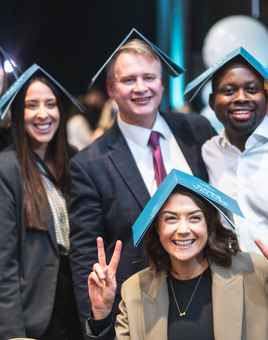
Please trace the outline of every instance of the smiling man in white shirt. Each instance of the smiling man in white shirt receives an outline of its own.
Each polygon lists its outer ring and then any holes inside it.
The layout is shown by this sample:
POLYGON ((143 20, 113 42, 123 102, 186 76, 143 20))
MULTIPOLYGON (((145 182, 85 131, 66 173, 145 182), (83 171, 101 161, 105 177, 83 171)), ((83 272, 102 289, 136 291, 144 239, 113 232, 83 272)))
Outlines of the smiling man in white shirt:
POLYGON ((267 95, 265 84, 268 75, 264 67, 252 56, 246 51, 241 48, 241 53, 234 53, 232 57, 228 57, 222 63, 218 63, 218 68, 212 73, 212 91, 209 104, 224 127, 220 134, 205 143, 202 148, 202 155, 208 170, 210 183, 237 200, 246 219, 234 217, 241 248, 246 251, 260 252, 253 240, 261 238, 268 246, 268 198, 266 184, 268 177, 268 128, 267 105, 267 95))

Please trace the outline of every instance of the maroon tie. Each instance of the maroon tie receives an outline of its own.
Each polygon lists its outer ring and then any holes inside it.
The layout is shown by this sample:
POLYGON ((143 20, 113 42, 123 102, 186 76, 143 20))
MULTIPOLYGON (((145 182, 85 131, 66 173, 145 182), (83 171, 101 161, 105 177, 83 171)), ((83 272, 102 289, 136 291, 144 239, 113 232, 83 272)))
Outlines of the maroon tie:
POLYGON ((148 144, 151 147, 153 156, 153 160, 155 175, 157 186, 159 186, 162 181, 166 176, 166 171, 164 165, 159 141, 160 135, 161 134, 155 131, 152 131, 149 139, 148 144))

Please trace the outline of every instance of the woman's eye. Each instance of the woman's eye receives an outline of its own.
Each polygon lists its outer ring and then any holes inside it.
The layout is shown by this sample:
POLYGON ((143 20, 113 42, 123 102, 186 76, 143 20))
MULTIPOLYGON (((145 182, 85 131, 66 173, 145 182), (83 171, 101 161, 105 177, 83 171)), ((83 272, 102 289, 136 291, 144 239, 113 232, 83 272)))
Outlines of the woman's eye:
POLYGON ((165 216, 165 221, 170 223, 175 222, 176 222, 177 218, 176 220, 176 217, 172 216, 167 216, 166 218, 165 216))
POLYGON ((192 216, 190 217, 190 221, 195 222, 199 222, 201 220, 201 216, 197 215, 196 216, 192 216))
POLYGON ((26 103, 25 106, 26 109, 32 109, 32 110, 37 108, 39 106, 35 103, 26 103))
POLYGON ((50 109, 52 109, 56 107, 57 105, 57 103, 55 102, 49 102, 45 105, 50 109))

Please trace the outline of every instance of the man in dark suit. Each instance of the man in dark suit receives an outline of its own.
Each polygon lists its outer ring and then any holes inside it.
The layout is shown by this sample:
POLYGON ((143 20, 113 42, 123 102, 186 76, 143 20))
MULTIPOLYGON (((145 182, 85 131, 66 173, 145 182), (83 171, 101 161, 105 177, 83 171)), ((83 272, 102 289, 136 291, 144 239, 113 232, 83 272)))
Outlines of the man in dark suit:
POLYGON ((132 274, 140 270, 146 266, 146 259, 142 247, 134 248, 132 240, 131 227, 146 203, 156 189, 152 151, 148 143, 152 129, 159 133, 163 160, 166 172, 177 168, 207 180, 207 173, 201 157, 200 149, 203 143, 214 135, 214 131, 206 119, 194 114, 160 114, 158 110, 162 97, 163 90, 162 77, 162 67, 159 57, 151 45, 135 38, 119 48, 110 63, 107 75, 107 87, 110 97, 116 101, 119 109, 117 120, 112 128, 92 145, 85 149, 74 157, 71 165, 72 185, 71 208, 71 258, 74 286, 81 316, 85 319, 89 314, 89 307, 87 289, 87 276, 97 259, 96 237, 102 235, 109 259, 113 251, 116 240, 121 239, 123 243, 123 248, 121 260, 118 270, 118 279, 119 285, 132 274))

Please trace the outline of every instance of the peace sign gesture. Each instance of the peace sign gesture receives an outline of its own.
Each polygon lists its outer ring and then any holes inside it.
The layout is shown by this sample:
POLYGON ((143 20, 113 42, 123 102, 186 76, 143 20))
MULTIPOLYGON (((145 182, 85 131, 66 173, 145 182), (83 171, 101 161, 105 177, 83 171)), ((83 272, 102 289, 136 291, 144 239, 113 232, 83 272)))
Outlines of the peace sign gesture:
POLYGON ((108 316, 112 309, 115 298, 116 290, 117 286, 116 277, 117 268, 120 260, 121 251, 122 247, 122 242, 118 240, 116 243, 113 255, 109 264, 107 266, 103 239, 100 237, 97 238, 98 262, 93 265, 93 271, 89 274, 88 279, 88 290, 89 296, 91 303, 91 307, 93 315, 96 320, 103 319, 108 316))

